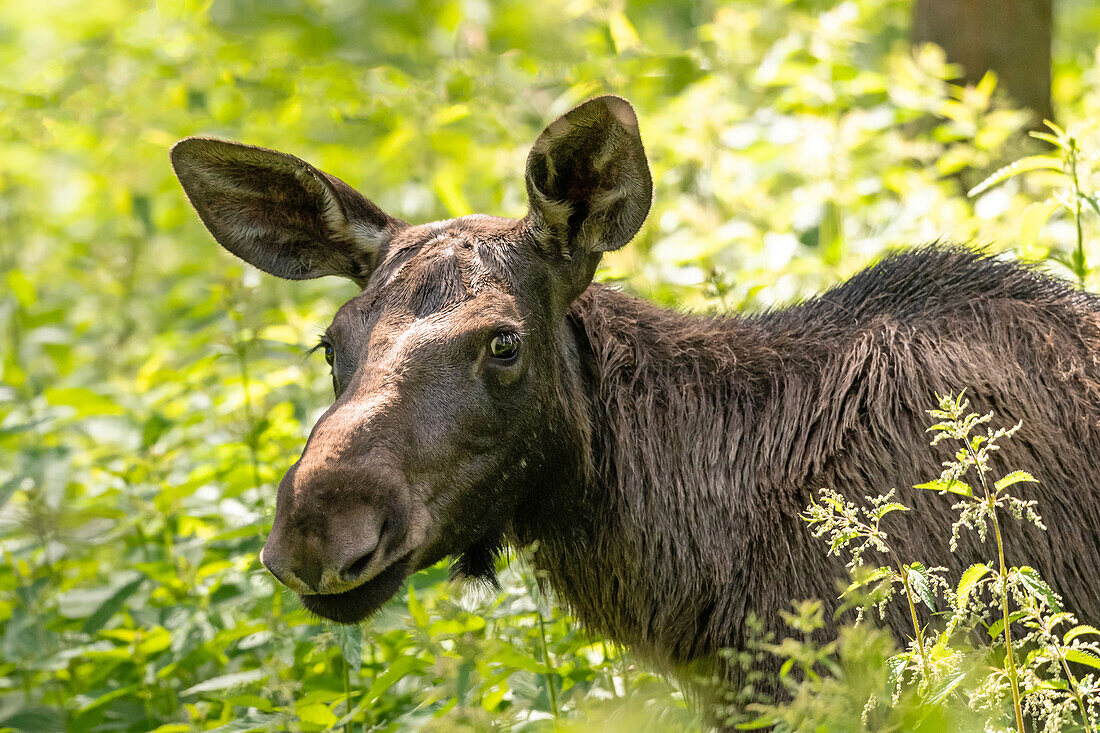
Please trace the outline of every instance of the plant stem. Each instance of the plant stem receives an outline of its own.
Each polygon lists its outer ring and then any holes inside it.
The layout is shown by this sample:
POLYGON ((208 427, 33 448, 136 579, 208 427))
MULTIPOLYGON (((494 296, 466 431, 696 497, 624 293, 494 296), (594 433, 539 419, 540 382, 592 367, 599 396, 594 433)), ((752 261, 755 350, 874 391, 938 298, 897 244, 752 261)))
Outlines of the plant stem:
POLYGON ((548 687, 548 691, 552 710, 555 717, 558 717, 559 712, 554 682, 554 677, 556 674, 553 663, 549 654, 547 642, 547 635, 544 616, 538 603, 536 601, 536 610, 539 622, 542 651, 545 665, 549 671, 545 675, 548 687))
POLYGON ((258 490, 262 485, 259 468, 259 460, 255 432, 257 423, 251 398, 251 384, 248 360, 248 353, 250 342, 241 341, 233 345, 238 359, 238 363, 243 392, 243 400, 246 418, 249 430, 247 444, 249 451, 254 487, 258 490))
MULTIPOLYGON (((341 649, 343 688, 345 703, 345 715, 351 710, 352 704, 350 694, 350 666, 347 660, 343 655, 343 650, 341 649)), ((353 715, 346 722, 344 727, 345 733, 354 733, 354 728, 353 715)))
POLYGON ((1069 667, 1055 633, 1052 628, 1035 603, 1035 597, 1028 595, 1029 609, 1051 641, 1049 648, 1054 651, 1065 673, 1068 686, 1074 697, 1082 716, 1083 725, 1086 733, 1096 733, 1096 728, 1091 724, 1088 710, 1079 690, 1079 683, 1069 667))
POLYGON ((1006 645, 1006 661, 1008 665, 1013 704, 1018 733, 1025 733, 1019 688, 1018 671, 1015 664, 1010 629, 1010 619, 1008 595, 1008 578, 1004 554, 1002 537, 996 511, 997 507, 995 495, 991 491, 972 441, 964 437, 963 442, 967 448, 985 495, 984 501, 989 505, 998 551, 1001 585, 1000 594, 1002 616, 1004 624, 1003 634, 1006 645))
POLYGON ((1076 250, 1074 258, 1074 265, 1080 286, 1084 289, 1087 270, 1083 247, 1083 237, 1080 183, 1077 168, 1077 160, 1079 151, 1075 137, 1069 139, 1069 152, 1070 175, 1072 181, 1074 193, 1074 218, 1076 230, 1076 250))
POLYGON ((1024 733, 1025 729, 1023 721, 1017 669, 1014 660, 1011 636, 1008 600, 1008 578, 1004 556, 1002 538, 996 513, 996 507, 987 491, 987 499, 991 507, 993 525, 998 549, 1001 578, 1001 607, 1004 624, 1004 637, 1006 645, 1006 659, 1009 669, 1012 694, 1017 726, 1019 733, 1024 733))
POLYGON ((1078 682, 1071 672, 1067 662, 1059 647, 1055 647, 1058 654, 1059 660, 1067 676, 1067 681, 1077 703, 1082 715, 1082 720, 1087 733, 1096 733, 1096 728, 1091 724, 1088 710, 1078 688, 1078 682))
POLYGON ((1081 712, 1081 722, 1085 724, 1085 729, 1086 733, 1096 733, 1096 726, 1089 722, 1089 710, 1085 706, 1085 700, 1081 698, 1081 692, 1077 687, 1077 679, 1074 675, 1074 672, 1069 671, 1069 665, 1066 660, 1066 657, 1062 656, 1062 649, 1056 647, 1058 654, 1058 661, 1062 662, 1062 667, 1066 672, 1066 680, 1069 684, 1069 688, 1074 694, 1074 699, 1077 700, 1077 707, 1081 712))
POLYGON ((618 660, 623 687, 624 708, 629 711, 631 707, 632 693, 630 678, 630 671, 628 662, 622 648, 620 648, 618 660))
POLYGON ((916 613, 912 590, 909 582, 908 571, 899 562, 898 567, 905 590, 917 643, 921 658, 924 677, 926 683, 930 683, 930 668, 925 649, 923 636, 916 613))

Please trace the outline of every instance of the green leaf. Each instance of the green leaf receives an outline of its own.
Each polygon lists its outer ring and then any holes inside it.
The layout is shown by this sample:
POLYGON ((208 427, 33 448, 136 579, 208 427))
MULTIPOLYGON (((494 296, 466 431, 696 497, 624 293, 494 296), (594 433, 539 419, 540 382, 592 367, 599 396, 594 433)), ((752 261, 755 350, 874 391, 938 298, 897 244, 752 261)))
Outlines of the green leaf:
POLYGON ((13 269, 8 272, 7 277, 7 284, 9 289, 16 297, 16 299, 20 306, 25 309, 33 305, 36 300, 36 295, 34 286, 24 273, 18 270, 13 269))
POLYGON ((1062 611, 1056 595, 1049 585, 1044 581, 1036 570, 1028 566, 1024 566, 1016 569, 1016 573, 1021 583, 1029 593, 1035 597, 1041 599, 1050 610, 1056 613, 1062 611))
POLYGON ((1060 203, 1054 199, 1048 199, 1041 202, 1033 202, 1025 208, 1020 218, 1020 231, 1019 242, 1021 246, 1026 249, 1034 245, 1042 228, 1053 214, 1060 207, 1060 203))
POLYGON ((973 489, 967 483, 960 481, 946 481, 942 479, 937 479, 932 481, 920 484, 914 486, 914 488, 941 492, 947 492, 969 497, 973 497, 973 489))
POLYGON ((154 413, 145 423, 142 430, 142 450, 147 449, 153 446, 160 438, 168 428, 172 426, 172 421, 171 421, 159 413, 154 413))
POLYGON ((852 540, 861 536, 856 532, 845 532, 835 536, 830 545, 830 554, 837 552, 842 547, 852 540))
POLYGON ((429 617, 423 606, 420 602, 413 587, 410 585, 408 589, 407 607, 411 617, 417 626, 422 629, 428 629, 429 617))
POLYGON ((18 475, 0 484, 0 508, 1 510, 23 481, 24 477, 18 475))
POLYGON ((890 512, 897 511, 909 511, 909 507, 897 502, 890 502, 883 505, 878 508, 874 515, 876 519, 880 519, 890 512))
POLYGON ((1081 624, 1067 631, 1063 638, 1064 643, 1068 644, 1078 637, 1085 635, 1100 635, 1100 630, 1090 625, 1085 624, 1081 624))
POLYGON ((337 717, 332 712, 330 708, 326 705, 317 703, 302 705, 297 706, 295 711, 301 721, 305 723, 326 727, 330 727, 337 721, 337 717))
MULTIPOLYGON (((991 623, 988 629, 988 634, 992 640, 1003 634, 1004 628, 1004 618, 1002 617, 991 623)), ((1027 616, 1027 612, 1021 610, 1010 613, 1009 619, 1012 624, 1027 616)))
POLYGON ((929 705, 936 705, 944 701, 952 691, 956 689, 965 678, 966 672, 961 669, 955 669, 945 675, 938 685, 930 692, 928 697, 923 701, 929 705))
POLYGON ((186 696, 218 691, 251 684, 267 678, 267 671, 260 669, 249 670, 217 676, 206 680, 184 690, 179 695, 186 696))
POLYGON ((823 205, 818 237, 818 246, 821 250, 825 261, 834 265, 840 261, 845 251, 843 228, 844 217, 840 206, 830 198, 823 205))
POLYGON ((66 730, 61 714, 57 709, 40 706, 22 708, 0 720, 0 729, 23 731, 39 733, 52 733, 66 730))
POLYGON ((1042 123, 1047 126, 1057 137, 1062 142, 1063 146, 1068 137, 1064 129, 1054 122, 1045 118, 1042 123))
POLYGON ((991 569, 984 563, 979 563, 970 566, 961 576, 956 592, 956 602, 959 606, 963 605, 976 585, 991 569))
POLYGON ((1058 148, 1062 149, 1066 149, 1066 145, 1064 141, 1057 137, 1048 133, 1036 131, 1032 131, 1028 133, 1033 138, 1045 141, 1058 148))
POLYGON ((892 688, 895 686, 898 680, 912 660, 912 655, 909 653, 901 653, 888 658, 886 663, 888 674, 888 686, 892 688))
POLYGON ((1008 179, 1026 172, 1039 169, 1050 169, 1062 171, 1064 165, 1059 157, 1037 155, 1035 156, 1027 156, 997 170, 967 193, 967 197, 974 197, 1008 179))
POLYGON ((352 671, 358 673, 361 667, 362 637, 362 627, 358 625, 340 625, 336 627, 335 636, 343 658, 349 666, 352 671))
POLYGON ((423 664, 414 653, 399 656, 385 672, 379 675, 368 690, 364 697, 366 703, 372 702, 400 680, 412 673, 423 664))
POLYGON ((257 713, 251 712, 243 718, 207 731, 204 733, 251 733, 255 731, 269 731, 279 723, 285 724, 284 716, 276 713, 257 713))
POLYGON ((99 394, 87 388, 71 387, 73 388, 47 388, 44 392, 47 402, 52 405, 75 407, 78 417, 84 417, 94 415, 116 415, 125 413, 123 408, 114 400, 99 394))
POLYGON ((1024 482, 1039 483, 1030 473, 1020 470, 1015 470, 995 482, 995 494, 1015 484, 1024 482))
POLYGON ((1100 670, 1100 657, 1089 651, 1082 649, 1066 649, 1064 655, 1067 661, 1092 667, 1096 669, 1100 670))
POLYGON ((1098 215, 1100 215, 1100 196, 1081 193, 1080 198, 1086 202, 1093 210, 1098 215))
POLYGON ((932 591, 927 568, 917 561, 907 566, 907 569, 910 585, 917 596, 925 605, 933 611, 935 611, 935 599, 932 591))
POLYGON ((624 13, 620 11, 611 13, 608 19, 608 28, 616 53, 620 54, 629 49, 636 49, 642 44, 634 27, 624 13))
POLYGON ((774 728, 779 721, 774 716, 767 714, 748 722, 739 723, 734 726, 738 730, 758 730, 770 728, 774 728))
POLYGON ((858 588, 868 585, 881 579, 889 575, 894 571, 887 567, 876 567, 864 576, 856 579, 844 590, 844 595, 858 588))
POLYGON ((523 670, 539 674, 547 674, 552 672, 545 663, 526 654, 522 649, 518 649, 505 647, 498 650, 487 663, 494 666, 498 665, 515 670, 523 670))
POLYGON ((1021 689, 1021 693, 1025 696, 1032 693, 1045 690, 1059 690, 1063 691, 1068 690, 1068 686, 1066 682, 1062 680, 1041 680, 1036 683, 1021 689))
POLYGON ((138 684, 134 684, 112 690, 101 695, 97 698, 77 709, 82 713, 86 713, 120 698, 125 698, 134 694, 142 686, 138 684))
POLYGON ((473 209, 463 194, 460 185, 464 171, 460 171, 457 166, 451 165, 441 167, 432 178, 432 185, 435 192, 450 215, 456 217, 471 213, 473 209))
POLYGON ((146 580, 143 575, 122 586, 103 602, 85 621, 82 628, 83 633, 94 634, 101 629, 122 606, 128 598, 134 594, 146 580))

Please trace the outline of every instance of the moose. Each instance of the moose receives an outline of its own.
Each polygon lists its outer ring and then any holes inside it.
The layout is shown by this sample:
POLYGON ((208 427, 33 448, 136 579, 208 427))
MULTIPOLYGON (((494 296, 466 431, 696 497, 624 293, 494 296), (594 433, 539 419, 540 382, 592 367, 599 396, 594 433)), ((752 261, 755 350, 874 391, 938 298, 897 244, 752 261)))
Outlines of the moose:
MULTIPOLYGON (((627 245, 651 209, 652 181, 634 109, 620 97, 602 96, 583 103, 550 124, 535 141, 526 164, 527 214, 518 220, 478 214, 415 226, 391 216, 342 181, 289 154, 216 139, 184 138, 170 152, 175 172, 203 222, 222 247, 269 274, 295 280, 337 275, 352 279, 362 290, 340 308, 321 340, 336 395, 278 488, 273 526, 260 555, 264 565, 319 617, 350 625, 366 618, 400 590, 407 576, 449 557, 459 578, 494 579, 495 560, 505 547, 532 548, 531 561, 565 606, 586 626, 632 648, 663 670, 718 669, 721 648, 744 648, 750 613, 769 631, 783 632, 779 613, 792 599, 818 598, 834 605, 843 569, 799 517, 819 488, 831 487, 855 499, 893 487, 913 510, 890 533, 901 555, 958 571, 990 556, 990 549, 965 535, 953 554, 945 541, 955 516, 947 499, 909 487, 939 475, 946 450, 930 446, 925 427, 937 394, 966 388, 975 408, 1022 428, 994 457, 994 468, 1026 469, 1041 479, 1032 492, 1050 530, 1045 533, 1008 518, 1006 554, 1036 567, 1085 621, 1100 622, 1100 299, 1030 267, 957 245, 925 245, 891 254, 824 294, 784 308, 746 315, 712 316, 675 312, 591 281, 603 253, 627 245)), ((910 619, 901 608, 886 621, 902 639, 910 619)))

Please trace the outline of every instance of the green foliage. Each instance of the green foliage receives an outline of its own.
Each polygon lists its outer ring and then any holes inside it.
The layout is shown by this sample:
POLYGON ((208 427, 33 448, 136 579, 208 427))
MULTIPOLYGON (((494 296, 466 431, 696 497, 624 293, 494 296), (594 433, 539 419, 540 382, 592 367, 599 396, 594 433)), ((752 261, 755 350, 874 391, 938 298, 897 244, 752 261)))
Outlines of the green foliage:
POLYGON ((1005 181, 1029 171, 1044 170, 1060 171, 1064 188, 1056 190, 1052 196, 1044 201, 1032 203, 1024 213, 1025 240, 1030 242, 1054 212, 1060 208, 1072 218, 1076 231, 1076 247, 1068 261, 1063 257, 1064 263, 1071 269, 1083 287, 1089 272, 1084 247, 1084 229, 1081 215, 1088 209, 1100 216, 1100 193, 1082 188, 1086 182, 1094 179, 1100 156, 1083 154, 1077 137, 1068 133, 1052 121, 1044 121, 1052 133, 1034 132, 1029 134, 1050 144, 1058 151, 1059 156, 1033 155, 1022 158, 998 170, 969 192, 968 196, 975 196, 1005 181))
POLYGON ((762 715, 744 726, 775 725, 778 730, 1007 730, 1011 719, 1017 732, 1079 730, 1094 733, 1100 724, 1100 673, 1100 631, 1077 620, 1033 567, 1006 565, 999 515, 1008 512, 1045 530, 1032 501, 1021 500, 1006 491, 1013 486, 1037 482, 1029 473, 1014 470, 992 484, 987 478, 989 454, 1020 427, 978 430, 993 417, 967 412, 968 402, 963 394, 941 397, 937 408, 928 412, 934 420, 932 446, 949 438, 962 445, 938 479, 916 487, 964 497, 952 507, 960 513, 952 531, 953 552, 960 526, 978 532, 983 541, 991 526, 998 554, 997 563, 977 563, 963 572, 953 592, 942 568, 927 569, 919 562, 899 559, 879 521, 889 512, 909 509, 891 500, 894 492, 866 499, 870 505, 862 508, 825 488, 803 515, 817 536, 830 539, 829 554, 848 553, 854 581, 844 593, 860 609, 873 602, 881 612, 900 586, 910 611, 913 635, 904 651, 896 652, 880 630, 855 625, 843 629, 838 641, 820 646, 808 634, 822 626, 820 611, 784 617, 792 628, 803 633, 803 640, 761 645, 767 651, 785 660, 780 679, 792 692, 790 703, 754 706, 762 715), (920 624, 914 607, 922 602, 935 614, 937 595, 943 599, 950 615, 946 624, 935 630, 920 624), (892 565, 882 567, 866 566, 863 561, 867 549, 879 551, 892 565), (990 645, 974 645, 977 629, 987 630, 990 645), (960 480, 972 473, 977 481, 978 493, 960 480), (831 670, 828 679, 816 674, 815 666, 831 670), (1013 626, 1025 628, 1022 638, 1013 639, 1013 626), (877 656, 867 654, 868 649, 881 650, 877 656), (801 675, 790 674, 797 664, 801 675), (845 668, 854 663, 856 674, 845 668))
MULTIPOLYGON (((180 2, 0 3, 0 498, 0 729, 178 731, 371 729, 693 729, 699 726, 674 688, 611 645, 584 632, 541 594, 521 559, 506 570, 501 594, 448 585, 443 567, 425 573, 359 632, 317 623, 263 571, 256 558, 271 519, 275 486, 331 395, 324 367, 299 356, 354 288, 341 282, 285 283, 261 276, 219 250, 191 211, 168 167, 167 148, 186 134, 218 135, 292 152, 351 182, 393 214, 418 222, 479 211, 519 216, 525 208, 521 169, 529 145, 546 121, 591 94, 611 90, 637 105, 658 188, 653 214, 634 244, 606 259, 599 276, 661 301, 701 310, 759 307, 807 294, 852 272, 883 249, 946 236, 1016 248, 1026 257, 1062 256, 1079 222, 1086 251, 1097 222, 1055 206, 1029 227, 1020 215, 1062 172, 1036 170, 967 199, 961 192, 1020 155, 1050 155, 1020 135, 1026 117, 1001 101, 992 77, 972 89, 950 85, 952 71, 934 48, 912 53, 907 44, 908 5, 904 0, 657 2, 408 0, 363 4, 342 0, 188 0, 180 2)), ((1090 2, 1065 0, 1060 13, 1054 92, 1066 119, 1094 120, 1100 112, 1095 40, 1100 18, 1090 2)), ((883 637, 862 650, 840 639, 840 667, 894 654, 883 637)), ((1093 168, 1078 166, 1079 191, 1096 191, 1093 168)), ((902 566, 923 601, 925 569, 902 566)), ((1085 655, 1061 626, 1051 624, 1069 655, 1085 655)), ((1099 150, 1084 129, 1073 134, 1080 150, 1099 150)), ((881 674, 868 682, 887 695, 892 682, 881 674)))

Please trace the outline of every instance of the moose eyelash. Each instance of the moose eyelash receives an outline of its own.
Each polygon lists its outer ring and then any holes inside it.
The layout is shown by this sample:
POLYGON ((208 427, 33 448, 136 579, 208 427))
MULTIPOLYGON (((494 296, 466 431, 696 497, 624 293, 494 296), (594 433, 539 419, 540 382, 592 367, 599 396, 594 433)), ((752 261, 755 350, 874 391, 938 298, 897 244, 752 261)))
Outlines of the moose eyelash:
POLYGON ((324 337, 320 337, 316 344, 304 351, 302 358, 307 360, 312 354, 326 346, 329 342, 324 339, 324 337))

